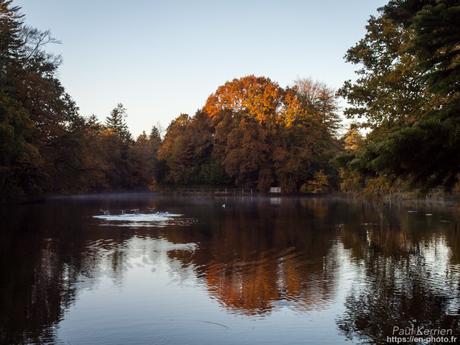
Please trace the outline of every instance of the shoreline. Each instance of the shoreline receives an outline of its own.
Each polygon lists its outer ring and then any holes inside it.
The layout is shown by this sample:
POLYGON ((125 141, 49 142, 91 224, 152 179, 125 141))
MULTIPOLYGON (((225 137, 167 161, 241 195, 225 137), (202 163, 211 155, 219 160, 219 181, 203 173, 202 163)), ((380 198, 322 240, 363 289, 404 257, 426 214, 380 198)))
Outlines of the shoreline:
POLYGON ((187 197, 215 197, 274 198, 286 199, 301 198, 334 199, 338 199, 361 202, 368 202, 386 205, 411 203, 454 205, 460 204, 460 194, 432 194, 428 193, 425 197, 420 195, 415 192, 397 193, 391 193, 380 195, 369 195, 357 193, 330 192, 326 193, 278 193, 260 192, 249 189, 239 188, 161 188, 155 191, 143 190, 124 190, 74 193, 51 194, 47 194, 32 196, 24 196, 0 201, 0 205, 22 205, 40 203, 45 203, 49 201, 64 199, 68 200, 93 199, 107 198, 111 199, 120 197, 127 198, 135 198, 144 195, 149 195, 187 197))

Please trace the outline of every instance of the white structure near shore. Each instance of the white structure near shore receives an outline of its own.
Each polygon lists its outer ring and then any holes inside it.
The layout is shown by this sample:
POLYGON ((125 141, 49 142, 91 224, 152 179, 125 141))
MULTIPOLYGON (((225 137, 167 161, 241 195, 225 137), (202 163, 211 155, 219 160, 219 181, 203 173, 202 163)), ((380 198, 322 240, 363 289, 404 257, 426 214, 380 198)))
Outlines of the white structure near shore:
POLYGON ((281 187, 271 187, 269 191, 269 193, 274 194, 281 194, 281 187))

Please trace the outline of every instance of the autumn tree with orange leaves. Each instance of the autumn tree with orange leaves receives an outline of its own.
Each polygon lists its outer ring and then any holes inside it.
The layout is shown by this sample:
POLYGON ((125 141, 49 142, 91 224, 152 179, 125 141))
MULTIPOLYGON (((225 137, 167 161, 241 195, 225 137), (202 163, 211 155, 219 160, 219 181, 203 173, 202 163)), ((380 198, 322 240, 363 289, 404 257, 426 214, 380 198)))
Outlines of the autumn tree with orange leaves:
POLYGON ((163 182, 176 185, 209 184, 204 174, 200 174, 203 164, 212 164, 213 175, 222 179, 219 184, 228 184, 239 187, 256 188, 261 191, 267 191, 271 186, 278 185, 286 192, 299 191, 300 187, 315 177, 318 171, 325 171, 330 179, 334 179, 334 172, 330 166, 329 161, 337 151, 336 130, 338 126, 337 106, 334 92, 323 84, 306 79, 296 81, 292 87, 283 88, 268 78, 262 77, 249 76, 227 82, 210 95, 202 110, 193 117, 182 115, 171 123, 159 152, 159 158, 165 161, 167 171, 163 182))

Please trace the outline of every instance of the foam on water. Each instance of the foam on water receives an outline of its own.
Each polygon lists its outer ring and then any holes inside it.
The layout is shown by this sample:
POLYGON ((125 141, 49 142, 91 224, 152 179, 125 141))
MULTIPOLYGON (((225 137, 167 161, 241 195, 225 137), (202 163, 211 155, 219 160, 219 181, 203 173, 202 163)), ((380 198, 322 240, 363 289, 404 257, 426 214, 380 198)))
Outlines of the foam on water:
POLYGON ((167 225, 177 224, 178 225, 183 225, 190 222, 178 221, 182 214, 177 214, 165 212, 157 212, 153 213, 132 213, 112 214, 94 215, 93 218, 105 221, 99 225, 106 226, 129 227, 163 227, 167 225))
POLYGON ((174 214, 166 212, 158 212, 154 213, 134 213, 130 214, 108 215, 97 215, 92 217, 94 218, 109 221, 134 222, 160 222, 170 220, 176 217, 183 216, 180 214, 174 214))

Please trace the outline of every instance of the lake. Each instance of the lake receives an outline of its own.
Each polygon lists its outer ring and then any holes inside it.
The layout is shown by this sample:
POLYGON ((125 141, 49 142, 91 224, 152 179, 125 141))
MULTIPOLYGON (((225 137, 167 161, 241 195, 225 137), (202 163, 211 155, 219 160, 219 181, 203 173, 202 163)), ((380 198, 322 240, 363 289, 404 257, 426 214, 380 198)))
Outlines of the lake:
POLYGON ((117 194, 49 199, 45 202, 19 205, 0 206, 0 344, 197 344, 342 344, 359 343, 386 344, 396 328, 414 327, 449 330, 459 336, 460 288, 460 206, 439 203, 377 204, 336 198, 168 196, 153 194, 117 194))

